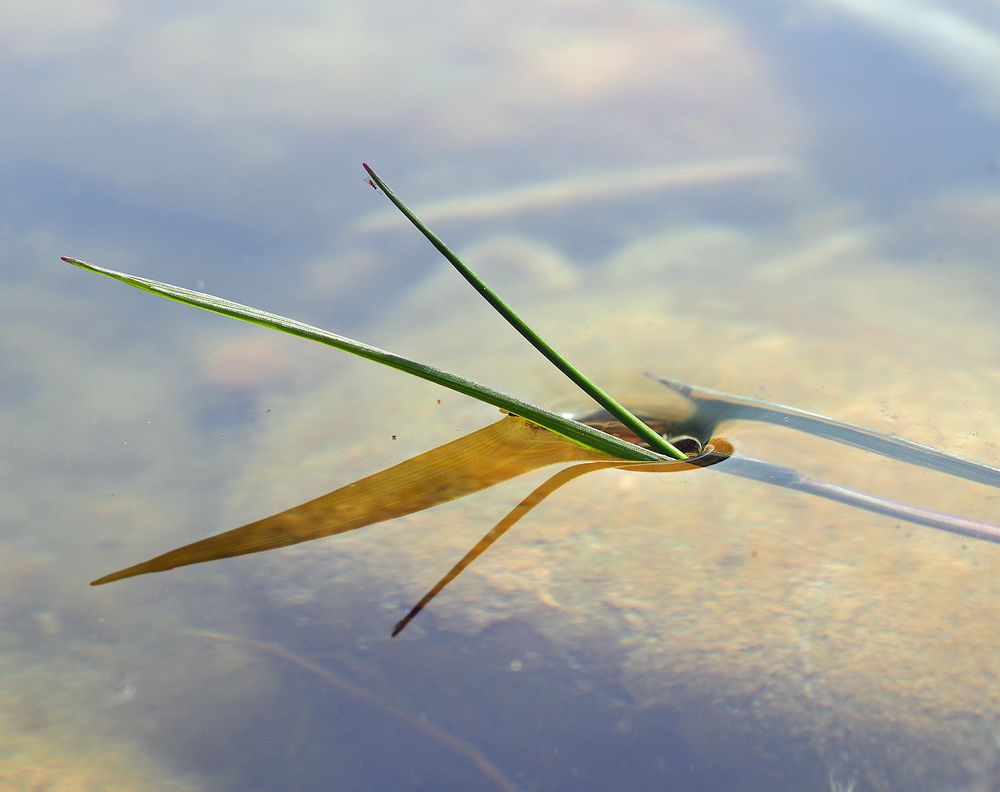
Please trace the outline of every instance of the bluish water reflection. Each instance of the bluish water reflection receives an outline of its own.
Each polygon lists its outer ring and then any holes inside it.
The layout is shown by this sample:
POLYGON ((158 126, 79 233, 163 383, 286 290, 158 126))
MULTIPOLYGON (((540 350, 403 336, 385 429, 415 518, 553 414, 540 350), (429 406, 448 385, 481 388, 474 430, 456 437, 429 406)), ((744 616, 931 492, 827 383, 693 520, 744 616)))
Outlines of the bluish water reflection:
MULTIPOLYGON (((609 387, 646 403, 662 396, 640 378, 647 367, 687 381, 799 405, 997 464, 997 299, 1000 17, 984 4, 833 0, 804 5, 546 3, 478 8, 448 1, 408 10, 391 3, 299 3, 286 9, 53 2, 0 8, 0 56, 7 92, 0 172, 2 506, 0 680, 1 786, 137 789, 489 789, 498 786, 470 757, 258 643, 281 647, 474 747, 519 789, 994 789, 1000 777, 997 552, 783 496, 703 478, 668 485, 608 477, 568 492, 502 543, 403 640, 386 637, 401 612, 531 484, 268 559, 246 559, 91 591, 86 582, 112 569, 301 501, 493 420, 493 412, 330 353, 96 282, 58 263, 64 253, 257 304, 453 369, 549 404, 574 405, 573 397, 443 266, 364 183, 359 162, 368 158, 413 206, 443 211, 434 227, 479 263, 485 276, 564 350, 609 387), (649 188, 641 175, 698 165, 715 173, 649 188), (199 630, 243 639, 243 644, 198 638, 199 630), (773 163, 752 177, 738 163, 773 163)), ((994 493, 743 427, 730 436, 742 449, 847 485, 996 522, 994 493)))

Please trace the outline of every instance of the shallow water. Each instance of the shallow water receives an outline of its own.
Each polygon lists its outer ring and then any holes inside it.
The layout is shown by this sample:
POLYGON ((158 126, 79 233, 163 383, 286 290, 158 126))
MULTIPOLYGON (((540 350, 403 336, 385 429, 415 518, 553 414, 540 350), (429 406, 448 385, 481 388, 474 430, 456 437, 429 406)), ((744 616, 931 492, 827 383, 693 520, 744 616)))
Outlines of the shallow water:
MULTIPOLYGON (((996 547, 706 470, 674 477, 603 470, 571 483, 531 513, 445 591, 398 639, 387 637, 394 622, 551 468, 469 498, 336 538, 91 589, 87 581, 166 550, 296 504, 494 421, 494 409, 315 345, 204 315, 58 265, 61 253, 176 282, 301 318, 565 410, 590 409, 355 174, 366 157, 536 328, 610 391, 649 411, 675 414, 682 406, 643 371, 801 407, 996 465, 1000 281, 996 274, 1000 102, 994 84, 999 20, 983 6, 834 2, 747 11, 654 4, 530 4, 495 17, 444 2, 386 29, 387 6, 301 4, 280 24, 257 11, 210 4, 199 11, 142 11, 108 2, 99 13, 0 11, 15 123, 0 150, 5 171, 0 403, 3 551, 0 555, 0 789, 500 789, 992 790, 1000 786, 1000 555, 996 547)), ((734 422, 719 430, 740 451, 840 485, 982 520, 1000 522, 997 491, 771 426, 734 422)))
MULTIPOLYGON (((554 652, 604 669, 596 688, 618 689, 631 711, 690 706, 714 721, 707 731, 747 728, 747 719, 777 744, 793 733, 824 759, 799 761, 907 786, 950 763, 938 782, 989 755, 999 690, 992 625, 998 616, 994 548, 707 470, 682 478, 604 471, 569 486, 529 516, 433 604, 403 644, 443 633, 480 636, 514 620, 541 634, 554 652), (909 745, 905 762, 885 762, 885 749, 909 745)), ((703 365, 731 388, 766 370, 795 372, 795 381, 769 382, 754 392, 812 407, 968 454, 996 447, 994 435, 969 431, 969 416, 953 409, 954 383, 929 384, 907 398, 904 367, 927 347, 911 314, 891 306, 867 321, 845 323, 835 342, 813 327, 834 320, 833 313, 864 317, 869 296, 850 302, 813 268, 808 276, 765 280, 756 274, 734 274, 700 304, 689 296, 683 303, 693 316, 709 314, 730 289, 758 306, 728 317, 751 338, 740 358, 732 354, 732 325, 718 320, 690 330, 669 362, 676 369, 703 365), (773 319, 789 309, 756 295, 772 289, 787 290, 802 304, 834 298, 829 317, 807 312, 808 322, 794 329, 773 319), (694 361, 680 355, 685 343, 700 350, 694 361), (729 362, 722 368, 712 359, 729 348, 729 362)), ((530 487, 539 474, 469 499, 357 534, 293 548, 248 566, 279 607, 323 625, 348 579, 392 607, 383 619, 386 628, 530 487)), ((383 398, 376 413, 392 415, 399 401, 422 401, 449 420, 480 409, 394 388, 373 372, 358 375, 347 392, 338 379, 296 402, 275 408, 273 432, 261 437, 260 463, 237 490, 237 513, 265 513, 281 499, 290 504, 312 487, 310 471, 353 470, 352 439, 339 428, 319 429, 327 404, 352 412, 383 398), (302 447, 307 433, 314 441, 295 486, 272 489, 283 452, 302 447)), ((737 449, 846 486, 984 519, 995 518, 996 496, 988 489, 771 427, 734 423, 723 431, 737 449)), ((642 276, 630 283, 614 262, 642 260, 634 253, 590 272, 578 299, 558 294, 542 301, 574 315, 589 315, 595 292, 611 304, 627 303, 636 318, 624 337, 647 360, 677 335, 663 317, 675 307, 659 293, 643 307, 642 276)), ((422 416, 407 426, 393 422, 382 430, 426 446, 449 436, 422 416)), ((525 360, 513 358, 516 345, 489 338, 486 359, 511 362, 492 366, 494 378, 516 379, 525 360)), ((948 284, 933 271, 905 273, 913 291, 948 299, 948 284)), ((875 263, 860 266, 871 289, 890 288, 898 270, 875 263)), ((963 389, 965 403, 987 405, 996 383, 970 380, 963 389)), ((989 310, 965 317, 968 334, 996 337, 989 310)), ((688 281, 675 269, 677 291, 686 295, 719 264, 704 264, 688 281)), ((573 343, 582 355, 601 347, 582 327, 573 343)), ((449 312, 456 325, 473 322, 478 305, 449 312)), ((709 771, 717 770, 714 747, 697 746, 709 771)), ((461 332, 444 320, 431 337, 454 337, 461 332)), ((426 337, 402 328, 405 341, 418 347, 426 337)), ((646 386, 637 401, 653 405, 657 394, 646 386)), ((619 391, 643 381, 634 376, 615 382, 619 391)), ((670 251, 670 240, 660 238, 650 249, 670 251)), ((613 360, 603 378, 615 383, 613 360)))

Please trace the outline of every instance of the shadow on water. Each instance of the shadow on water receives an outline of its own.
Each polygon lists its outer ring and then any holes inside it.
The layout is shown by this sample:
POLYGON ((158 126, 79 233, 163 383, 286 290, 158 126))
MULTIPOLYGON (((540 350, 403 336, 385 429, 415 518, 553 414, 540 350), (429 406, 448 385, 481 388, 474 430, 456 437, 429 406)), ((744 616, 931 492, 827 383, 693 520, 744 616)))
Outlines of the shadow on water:
MULTIPOLYGON (((634 702, 598 642, 584 654, 568 655, 523 621, 511 620, 492 625, 474 638, 433 630, 433 640, 410 641, 402 653, 388 639, 331 649, 330 631, 315 624, 300 631, 278 622, 262 627, 282 636, 280 644, 207 631, 188 635, 208 652, 235 651, 272 671, 275 682, 244 713, 244 727, 232 743, 254 748, 225 760, 194 741, 184 751, 220 789, 259 790, 286 788, 320 789, 336 778, 337 788, 431 790, 668 789, 680 792, 715 789, 768 792, 777 789, 810 789, 840 792, 903 788, 951 788, 957 769, 944 763, 935 770, 923 761, 899 761, 900 756, 923 757, 928 748, 901 734, 881 733, 877 744, 852 742, 833 720, 824 735, 809 734, 795 721, 759 716, 755 699, 690 690, 679 678, 668 700, 644 704, 634 702)), ((348 634, 361 613, 332 615, 348 634)))

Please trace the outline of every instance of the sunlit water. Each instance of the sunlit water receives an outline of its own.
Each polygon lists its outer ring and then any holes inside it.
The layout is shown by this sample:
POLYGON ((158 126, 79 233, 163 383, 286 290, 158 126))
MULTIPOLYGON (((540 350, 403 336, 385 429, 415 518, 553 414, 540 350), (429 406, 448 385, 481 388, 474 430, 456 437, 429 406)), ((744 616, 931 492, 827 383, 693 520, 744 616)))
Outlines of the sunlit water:
MULTIPOLYGON (((388 6, 301 4, 280 19, 222 5, 141 13, 123 5, 0 11, 15 122, 0 152, 5 167, 0 412, 3 436, 0 675, 0 787, 14 789, 501 789, 992 790, 1000 786, 1000 550, 987 545, 706 470, 678 477, 599 472, 568 485, 512 530, 394 640, 391 625, 546 472, 432 510, 320 542, 91 589, 88 580, 173 547, 294 505, 495 420, 493 409, 332 351, 165 303, 58 264, 65 253, 287 313, 568 411, 588 407, 364 183, 358 163, 367 158, 538 329, 611 391, 651 411, 679 408, 643 371, 790 404, 998 464, 1000 174, 997 22, 985 6, 842 1, 747 12, 656 4, 531 4, 495 13, 442 2, 408 18, 388 6)), ((858 490, 998 523, 997 491, 773 427, 734 422, 719 431, 741 451, 858 490)))

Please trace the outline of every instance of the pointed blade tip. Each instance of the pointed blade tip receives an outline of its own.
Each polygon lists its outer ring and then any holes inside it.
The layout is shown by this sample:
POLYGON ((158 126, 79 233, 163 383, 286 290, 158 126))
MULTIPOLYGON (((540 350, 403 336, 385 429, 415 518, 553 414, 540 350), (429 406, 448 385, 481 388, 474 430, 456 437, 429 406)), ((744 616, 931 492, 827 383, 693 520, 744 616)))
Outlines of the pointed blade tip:
POLYGON ((91 582, 90 586, 100 586, 109 583, 143 574, 149 571, 159 571, 157 570, 147 570, 132 567, 114 572, 101 577, 91 582))

